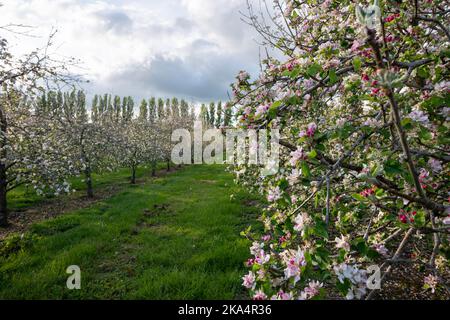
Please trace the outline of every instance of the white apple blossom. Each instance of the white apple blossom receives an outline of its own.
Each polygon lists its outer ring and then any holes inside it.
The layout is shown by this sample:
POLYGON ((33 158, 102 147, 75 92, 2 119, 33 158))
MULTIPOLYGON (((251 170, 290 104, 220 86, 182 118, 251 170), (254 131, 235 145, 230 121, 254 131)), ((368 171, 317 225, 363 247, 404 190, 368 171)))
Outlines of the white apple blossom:
POLYGON ((348 242, 348 237, 347 237, 343 235, 342 234, 340 238, 336 237, 335 240, 336 244, 336 248, 341 249, 341 248, 348 252, 349 250, 350 252, 350 244, 348 242))
POLYGON ((426 114, 421 110, 414 110, 407 116, 411 119, 416 122, 418 122, 426 126, 429 124, 429 119, 427 114, 426 114))
POLYGON ((334 266, 334 271, 337 276, 339 281, 343 284, 345 279, 348 279, 352 284, 348 291, 347 296, 346 294, 346 299, 351 300, 355 298, 360 300, 366 293, 367 272, 365 270, 359 269, 357 264, 353 266, 343 263, 342 264, 334 266))
POLYGON ((275 202, 281 198, 281 190, 277 185, 277 187, 270 190, 268 194, 267 198, 269 202, 275 202))
POLYGON ((304 229, 307 224, 310 223, 311 220, 307 213, 303 212, 302 212, 295 217, 294 221, 295 225, 294 226, 294 230, 302 233, 303 236, 304 229))
POLYGON ((428 164, 432 170, 432 171, 436 173, 440 173, 443 169, 441 161, 438 160, 434 158, 430 158, 428 162, 428 164))

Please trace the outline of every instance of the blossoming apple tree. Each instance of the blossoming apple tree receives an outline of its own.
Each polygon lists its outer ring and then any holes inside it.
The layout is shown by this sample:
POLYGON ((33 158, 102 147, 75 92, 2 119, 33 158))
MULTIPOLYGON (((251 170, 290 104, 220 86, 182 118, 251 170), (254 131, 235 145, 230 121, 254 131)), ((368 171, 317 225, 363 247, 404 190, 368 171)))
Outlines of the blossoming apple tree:
MULTIPOLYGON (((43 85, 50 85, 58 82, 62 84, 70 83, 76 80, 66 69, 75 62, 73 60, 63 61, 56 61, 47 55, 53 35, 51 35, 49 41, 45 47, 24 56, 16 56, 11 53, 6 39, 0 36, 0 226, 7 226, 7 193, 17 187, 24 185, 34 188, 39 194, 50 193, 55 194, 70 191, 66 178, 70 173, 70 160, 59 155, 68 147, 57 140, 58 125, 51 117, 43 116, 36 111, 37 96, 43 85)), ((20 30, 14 30, 15 26, 0 26, 0 31, 13 32, 20 36, 20 30)))
POLYGON ((243 128, 279 129, 282 136, 281 168, 275 176, 261 176, 259 169, 252 166, 236 166, 237 180, 266 195, 268 204, 260 218, 265 228, 264 234, 256 234, 249 229, 242 233, 254 242, 251 249, 252 258, 246 263, 250 270, 242 279, 254 299, 314 299, 334 296, 338 293, 348 299, 374 298, 379 291, 368 289, 369 266, 379 266, 381 286, 393 271, 406 266, 422 272, 423 278, 418 280, 430 295, 439 290, 447 290, 444 279, 448 272, 449 240, 449 111, 450 86, 449 77, 450 36, 448 25, 450 12, 448 5, 440 1, 384 1, 314 0, 274 0, 273 7, 261 0, 261 12, 256 11, 249 1, 247 22, 258 30, 265 44, 281 50, 287 60, 281 61, 268 56, 263 62, 264 69, 255 81, 244 71, 240 72, 233 87, 233 102, 238 112, 238 125, 243 128))

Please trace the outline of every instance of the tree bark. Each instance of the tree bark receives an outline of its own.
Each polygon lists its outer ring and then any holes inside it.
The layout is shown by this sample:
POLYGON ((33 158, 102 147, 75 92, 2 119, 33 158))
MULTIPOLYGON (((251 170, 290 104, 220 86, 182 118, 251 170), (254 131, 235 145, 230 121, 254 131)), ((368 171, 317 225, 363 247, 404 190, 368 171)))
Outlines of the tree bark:
POLYGON ((133 167, 130 169, 132 169, 131 184, 136 184, 136 168, 135 166, 131 166, 133 167))
POLYGON ((91 169, 88 165, 85 170, 85 175, 87 190, 87 194, 88 198, 92 198, 94 197, 92 180, 91 169))
POLYGON ((154 163, 152 166, 152 174, 151 172, 152 177, 155 177, 156 175, 156 166, 154 163))
MULTIPOLYGON (((5 227, 8 225, 7 202, 7 184, 8 186, 7 177, 7 168, 5 163, 0 163, 0 226, 5 227)), ((7 154, 5 153, 7 152, 5 147, 6 145, 7 123, 6 116, 2 108, 0 108, 0 140, 2 153, 1 156, 2 158, 6 158, 7 154)))
POLYGON ((5 164, 0 164, 0 227, 5 227, 8 225, 7 208, 7 188, 6 169, 5 164))
POLYGON ((170 164, 170 160, 168 160, 167 163, 167 171, 169 172, 171 167, 170 164))
POLYGON ((86 128, 87 127, 84 127, 81 132, 80 141, 81 152, 81 156, 86 166, 85 171, 85 178, 87 189, 87 196, 88 198, 92 198, 94 197, 92 181, 92 171, 89 159, 86 154, 85 148, 84 145, 84 136, 86 128))

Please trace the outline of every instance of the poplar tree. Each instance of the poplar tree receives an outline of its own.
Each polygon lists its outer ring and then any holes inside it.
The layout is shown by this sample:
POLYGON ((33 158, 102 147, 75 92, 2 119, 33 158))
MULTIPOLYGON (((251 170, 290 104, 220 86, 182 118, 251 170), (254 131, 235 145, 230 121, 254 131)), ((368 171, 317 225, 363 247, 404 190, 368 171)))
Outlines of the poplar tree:
POLYGON ((126 121, 127 115, 127 109, 128 99, 127 97, 123 97, 122 102, 122 121, 126 121))
POLYGON ((128 95, 127 100, 126 118, 126 121, 129 121, 133 119, 134 111, 134 101, 132 97, 128 95))
POLYGON ((179 118, 180 116, 180 109, 179 100, 175 97, 174 97, 171 102, 171 106, 172 116, 176 118, 179 118))
POLYGON ((211 122, 210 121, 209 113, 205 104, 202 104, 201 106, 200 115, 200 119, 203 123, 203 125, 207 125, 211 122))
POLYGON ((116 95, 114 98, 114 105, 113 103, 114 113, 115 121, 117 124, 120 120, 121 114, 121 99, 120 97, 116 95))
POLYGON ((57 93, 54 91, 49 91, 47 94, 47 107, 50 115, 55 116, 58 114, 59 110, 58 111, 57 98, 57 93))
POLYGON ((115 115, 114 109, 112 103, 112 97, 109 93, 107 101, 107 117, 108 121, 112 121, 114 118, 114 113, 115 115))
POLYGON ((217 106, 216 121, 216 127, 219 128, 223 125, 223 112, 222 103, 220 100, 217 106))
POLYGON ((141 102, 140 108, 139 111, 139 120, 144 121, 148 121, 148 104, 145 98, 141 102))
POLYGON ((170 99, 166 99, 165 106, 165 113, 167 117, 170 117, 172 114, 171 106, 171 102, 170 99))
POLYGON ((79 90, 77 94, 76 103, 76 118, 81 122, 86 123, 88 120, 88 118, 86 106, 86 97, 84 92, 80 90, 79 90))
POLYGON ((62 110, 64 101, 63 97, 63 93, 60 91, 59 90, 56 94, 56 103, 54 107, 54 110, 59 114, 62 110))
POLYGON ((151 97, 148 104, 149 108, 149 121, 150 123, 154 123, 156 121, 157 115, 156 105, 156 101, 155 97, 151 97))
POLYGON ((36 111, 38 115, 48 115, 49 113, 47 99, 47 95, 44 91, 44 94, 38 98, 36 107, 36 111))
POLYGON ((215 103, 213 102, 211 102, 209 108, 209 123, 211 127, 214 127, 215 125, 215 103))
POLYGON ((65 118, 68 119, 74 119, 75 117, 76 99, 76 95, 75 90, 74 90, 69 93, 70 92, 66 92, 62 94, 63 100, 62 104, 63 106, 63 113, 65 118))
POLYGON ((158 119, 163 119, 165 117, 164 106, 164 100, 161 98, 159 98, 158 101, 158 106, 157 110, 158 115, 158 119))
POLYGON ((180 116, 185 119, 187 119, 189 116, 189 105, 183 98, 180 103, 180 116))
POLYGON ((108 94, 104 94, 103 99, 101 101, 101 116, 100 114, 101 121, 105 121, 106 115, 107 117, 108 103, 108 94))
POLYGON ((98 107, 99 101, 99 96, 96 94, 93 99, 91 109, 91 120, 94 122, 98 122, 99 120, 99 105, 98 107))
POLYGON ((232 124, 233 111, 231 106, 228 102, 225 106, 224 119, 224 126, 227 127, 231 126, 232 124))
POLYGON ((195 109, 195 105, 192 105, 190 108, 188 105, 188 109, 190 109, 190 118, 192 121, 192 122, 198 119, 197 118, 197 117, 195 109))

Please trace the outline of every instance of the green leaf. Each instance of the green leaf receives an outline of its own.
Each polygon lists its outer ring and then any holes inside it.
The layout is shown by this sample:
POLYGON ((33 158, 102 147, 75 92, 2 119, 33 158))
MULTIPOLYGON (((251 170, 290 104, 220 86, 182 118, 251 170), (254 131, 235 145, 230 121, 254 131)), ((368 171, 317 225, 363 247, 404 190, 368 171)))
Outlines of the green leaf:
POLYGON ((413 126, 412 120, 409 118, 404 118, 401 123, 401 125, 404 129, 408 130, 412 128, 413 126))
POLYGON ((282 75, 285 77, 289 77, 291 74, 292 73, 288 70, 284 70, 286 71, 282 72, 282 75))
POLYGON ((333 69, 329 71, 329 84, 332 85, 333 85, 338 82, 338 76, 336 75, 336 71, 333 69))
POLYGON ((299 69, 301 68, 296 68, 291 72, 290 77, 293 79, 297 78, 299 75, 301 70, 299 69))
POLYGON ((428 109, 429 110, 435 109, 442 106, 448 105, 449 101, 448 95, 447 94, 446 98, 437 96, 433 96, 423 102, 422 106, 428 109))
POLYGON ((316 220, 316 223, 314 227, 314 234, 325 239, 328 239, 329 237, 327 229, 327 225, 321 220, 316 220))
POLYGON ((280 105, 281 107, 282 102, 283 101, 275 101, 271 106, 270 108, 274 108, 277 109, 280 105))
POLYGON ((341 263, 345 261, 345 258, 347 254, 346 250, 342 249, 339 250, 338 258, 338 262, 341 263))
POLYGON ((316 63, 315 63, 311 65, 310 65, 307 70, 307 74, 311 76, 314 76, 319 73, 322 69, 320 65, 316 63))
POLYGON ((421 228, 419 227, 424 227, 426 223, 426 219, 425 214, 423 211, 419 211, 414 217, 414 224, 415 226, 421 228))
POLYGON ((278 182, 278 186, 279 186, 281 190, 286 190, 289 186, 289 184, 287 180, 286 179, 282 179, 278 182))
POLYGON ((353 196, 352 197, 357 200, 363 202, 365 202, 367 199, 360 194, 356 193, 355 193, 351 195, 353 196))
POLYGON ((353 66, 355 71, 357 72, 361 69, 362 63, 361 59, 359 57, 355 57, 353 60, 353 66))
POLYGON ((336 286, 337 288, 343 296, 346 296, 351 286, 351 283, 349 279, 345 278, 343 283, 342 284, 339 280, 336 282, 336 286))
POLYGON ((281 101, 275 101, 271 106, 268 111, 268 116, 272 119, 276 118, 278 109, 279 107, 282 103, 281 101))
POLYGON ((310 170, 308 164, 304 161, 302 161, 301 165, 302 173, 305 178, 309 178, 310 176, 310 170))
POLYGON ((424 127, 421 127, 419 134, 419 137, 420 139, 425 141, 430 140, 432 139, 432 135, 430 131, 424 127))
POLYGON ((305 260, 309 265, 312 261, 311 256, 309 252, 307 251, 306 250, 304 254, 305 260))
POLYGON ((414 180, 409 170, 404 170, 401 175, 402 175, 402 177, 409 183, 407 184, 414 185, 414 180))
POLYGON ((388 160, 384 165, 384 171, 389 175, 402 174, 404 171, 400 163, 394 160, 388 160))
POLYGON ((313 151, 309 152, 308 157, 311 159, 315 159, 317 156, 317 152, 315 150, 311 150, 313 151))
POLYGON ((368 258, 373 260, 381 256, 380 255, 376 250, 375 250, 369 247, 367 251, 366 255, 368 258))
POLYGON ((364 238, 357 238, 352 241, 352 248, 362 254, 365 255, 367 254, 369 248, 364 238))
POLYGON ((430 77, 429 68, 425 66, 418 68, 417 71, 417 75, 422 78, 425 78, 426 79, 430 77))

